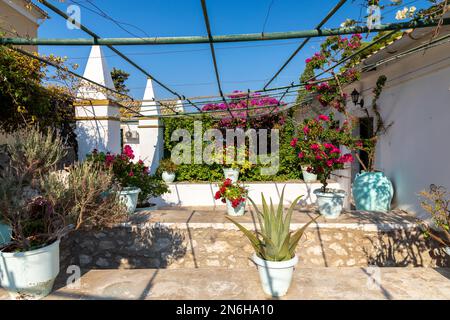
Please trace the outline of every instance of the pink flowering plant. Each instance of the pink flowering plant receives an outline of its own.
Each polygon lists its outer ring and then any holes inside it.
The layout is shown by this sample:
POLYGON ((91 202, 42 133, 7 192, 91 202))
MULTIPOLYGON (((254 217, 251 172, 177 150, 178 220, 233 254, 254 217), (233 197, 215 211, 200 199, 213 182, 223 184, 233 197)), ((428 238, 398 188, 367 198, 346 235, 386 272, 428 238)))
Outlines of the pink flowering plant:
POLYGON ((210 103, 203 106, 201 111, 224 111, 219 113, 212 113, 213 117, 221 117, 217 127, 221 128, 242 128, 251 127, 256 129, 259 128, 272 128, 277 125, 282 125, 285 121, 284 116, 280 113, 286 104, 284 102, 272 97, 262 95, 259 93, 250 93, 250 94, 239 91, 235 91, 230 96, 229 94, 227 103, 210 103))
POLYGON ((132 161, 135 157, 133 150, 129 145, 125 145, 121 154, 115 154, 100 152, 98 152, 95 148, 92 153, 87 156, 87 160, 102 164, 105 169, 112 170, 116 184, 118 184, 120 188, 135 187, 141 189, 139 196, 139 202, 141 203, 151 197, 155 197, 168 191, 168 187, 164 182, 157 179, 149 174, 149 169, 142 160, 135 162, 132 161))
POLYGON ((322 191, 326 193, 327 182, 334 170, 343 169, 345 164, 353 161, 353 156, 349 153, 343 155, 339 145, 346 145, 354 142, 351 133, 351 126, 345 121, 341 127, 333 118, 332 112, 330 115, 320 115, 316 118, 307 120, 299 127, 298 136, 293 138, 291 142, 291 146, 295 151, 300 162, 308 165, 307 171, 317 175, 319 180, 322 184, 322 191))
POLYGON ((325 107, 330 106, 338 111, 346 114, 346 104, 347 96, 343 91, 342 87, 359 79, 360 73, 357 69, 352 67, 358 57, 351 59, 345 66, 338 70, 332 67, 341 59, 351 55, 357 50, 361 48, 362 42, 362 36, 359 34, 354 34, 349 37, 335 36, 328 37, 321 45, 321 49, 311 57, 305 60, 305 74, 314 75, 318 72, 326 72, 332 76, 328 81, 317 82, 313 76, 305 86, 305 90, 314 94, 321 105, 325 107))

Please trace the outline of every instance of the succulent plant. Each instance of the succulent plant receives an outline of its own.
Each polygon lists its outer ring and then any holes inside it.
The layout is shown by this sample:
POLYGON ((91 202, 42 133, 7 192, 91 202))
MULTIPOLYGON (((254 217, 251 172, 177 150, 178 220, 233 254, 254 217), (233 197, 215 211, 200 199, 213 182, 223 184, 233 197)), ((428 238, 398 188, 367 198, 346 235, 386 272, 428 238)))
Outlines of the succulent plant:
POLYGON ((241 230, 251 243, 258 257, 268 261, 284 261, 292 259, 295 255, 295 251, 298 244, 306 229, 311 223, 316 221, 319 216, 312 219, 301 228, 294 232, 290 231, 290 227, 291 219, 294 208, 302 196, 296 198, 285 213, 283 208, 284 188, 283 189, 280 200, 276 210, 270 198, 270 207, 267 203, 262 193, 262 211, 260 211, 252 199, 249 198, 254 208, 257 215, 260 230, 250 231, 228 216, 227 218, 232 222, 241 230))

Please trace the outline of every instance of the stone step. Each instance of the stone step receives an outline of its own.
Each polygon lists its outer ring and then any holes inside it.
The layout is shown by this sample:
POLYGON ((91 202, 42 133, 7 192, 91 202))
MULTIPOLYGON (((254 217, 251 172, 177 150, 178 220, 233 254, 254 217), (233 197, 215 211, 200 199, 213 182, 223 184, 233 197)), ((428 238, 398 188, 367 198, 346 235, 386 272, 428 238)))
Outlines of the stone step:
MULTIPOLYGON (((84 274, 81 279, 80 287, 70 289, 66 287, 56 286, 54 292, 46 299, 195 299, 220 299, 224 300, 243 299, 270 299, 263 292, 260 286, 258 274, 255 268, 241 268, 237 269, 217 268, 200 268, 196 269, 151 269, 129 270, 92 270, 84 274)), ((421 299, 450 299, 450 268, 444 268, 337 268, 319 268, 296 268, 294 275, 292 285, 287 295, 283 299, 421 299)), ((0 298, 7 298, 6 292, 0 290, 0 298)))
MULTIPOLYGON (((130 222, 99 232, 84 232, 74 233, 62 243, 62 266, 79 265, 84 269, 96 269, 119 268, 125 269, 144 268, 166 268, 170 269, 212 267, 239 268, 252 266, 249 258, 254 252, 249 242, 236 226, 226 219, 224 208, 196 207, 198 208, 171 208, 141 213, 133 216, 130 222)), ((424 238, 414 217, 402 211, 392 211, 387 213, 347 211, 335 220, 327 220, 321 217, 308 228, 296 251, 300 259, 299 267, 366 267, 372 265, 387 267, 391 266, 442 267, 450 266, 450 257, 432 241, 424 238)), ((293 230, 302 226, 316 213, 311 208, 299 207, 294 213, 292 221, 293 230)), ((248 228, 254 228, 254 218, 250 209, 245 216, 235 219, 248 228)))

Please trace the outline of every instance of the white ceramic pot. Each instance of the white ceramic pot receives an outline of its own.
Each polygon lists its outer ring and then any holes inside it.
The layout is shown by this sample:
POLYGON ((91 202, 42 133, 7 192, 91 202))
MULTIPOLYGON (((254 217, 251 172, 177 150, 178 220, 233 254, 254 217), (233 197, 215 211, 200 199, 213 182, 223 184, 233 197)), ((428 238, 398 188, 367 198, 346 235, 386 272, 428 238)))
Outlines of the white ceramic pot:
POLYGON ((298 257, 296 256, 290 260, 277 262, 273 261, 267 261, 258 257, 255 253, 252 258, 252 259, 257 266, 263 290, 267 295, 271 295, 273 297, 279 297, 284 296, 287 292, 290 286, 292 279, 293 274, 295 267, 298 262, 298 257))
POLYGON ((11 252, 13 253, 0 252, 0 284, 9 294, 12 299, 40 299, 46 296, 51 292, 55 280, 59 272, 60 268, 59 261, 60 261, 59 250, 60 241, 58 240, 51 244, 42 248, 25 252, 11 252))
POLYGON ((235 208, 234 209, 230 200, 226 199, 227 209, 227 214, 230 216, 243 216, 245 212, 245 209, 246 201, 245 201, 240 204, 235 208))
POLYGON ((317 204, 320 213, 328 219, 334 219, 338 218, 343 209, 344 200, 346 195, 345 190, 326 190, 330 192, 322 192, 320 188, 313 191, 317 198, 317 204))
POLYGON ((227 168, 223 168, 224 175, 225 179, 229 179, 228 178, 234 183, 238 181, 239 177, 239 173, 240 173, 239 169, 227 168))
POLYGON ((174 182, 175 178, 175 173, 170 173, 166 171, 163 171, 162 176, 163 181, 167 183, 170 183, 174 182))
POLYGON ((301 167, 303 179, 304 182, 309 183, 316 182, 317 180, 317 175, 312 173, 310 173, 307 171, 308 165, 301 165, 301 167))
POLYGON ((122 189, 119 193, 119 197, 121 202, 125 204, 128 213, 130 214, 135 212, 138 200, 138 196, 141 191, 139 188, 133 187, 127 187, 122 189))

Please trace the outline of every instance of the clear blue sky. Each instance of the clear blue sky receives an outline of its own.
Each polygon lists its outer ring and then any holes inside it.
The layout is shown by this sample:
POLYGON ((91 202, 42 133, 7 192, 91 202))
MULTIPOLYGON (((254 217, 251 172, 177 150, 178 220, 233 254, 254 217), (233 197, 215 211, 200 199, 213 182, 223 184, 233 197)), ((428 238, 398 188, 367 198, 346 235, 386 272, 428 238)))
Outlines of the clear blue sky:
MULTIPOLYGON (((65 12, 67 7, 76 2, 87 8, 81 7, 81 22, 103 37, 166 36, 207 35, 200 0, 89 0, 98 7, 97 9, 87 0, 66 0, 62 3, 58 0, 49 0, 65 12), (124 31, 112 21, 99 15, 99 8, 129 32, 124 31)), ((268 32, 312 29, 338 1, 334 0, 208 0, 207 4, 213 34, 261 33, 271 4, 264 31, 268 32)), ((210 95, 218 93, 210 52, 207 44, 191 45, 141 46, 124 46, 119 48, 158 79, 184 96, 210 95)), ((295 49, 302 39, 281 41, 235 43, 233 44, 216 44, 216 53, 224 92, 230 92, 234 90, 260 89, 295 49)), ((287 85, 293 81, 297 82, 304 65, 304 60, 318 49, 320 38, 315 38, 296 57, 271 86, 287 85)), ((89 37, 81 30, 70 30, 63 19, 41 5, 52 17, 41 26, 39 36, 47 38, 72 38, 89 37)), ((114 67, 122 69, 131 74, 128 84, 132 96, 138 99, 142 98, 146 77, 108 49, 104 48, 110 68, 114 67)), ((90 47, 48 47, 42 46, 39 53, 67 56, 70 62, 80 64, 79 73, 83 72, 90 47)), ((361 7, 365 0, 349 0, 327 24, 326 27, 337 27, 347 18, 364 21, 365 9, 361 7)), ((397 9, 387 8, 383 14, 383 22, 392 22, 397 9)), ((169 98, 173 95, 155 85, 156 98, 169 98)), ((404 1, 404 5, 426 6, 426 1, 404 1)), ((385 4, 391 1, 380 1, 385 4)))

